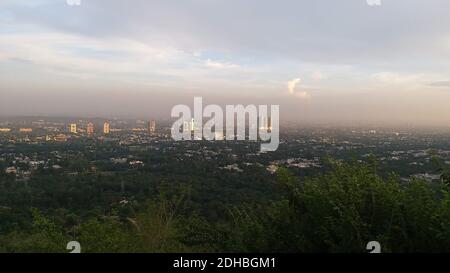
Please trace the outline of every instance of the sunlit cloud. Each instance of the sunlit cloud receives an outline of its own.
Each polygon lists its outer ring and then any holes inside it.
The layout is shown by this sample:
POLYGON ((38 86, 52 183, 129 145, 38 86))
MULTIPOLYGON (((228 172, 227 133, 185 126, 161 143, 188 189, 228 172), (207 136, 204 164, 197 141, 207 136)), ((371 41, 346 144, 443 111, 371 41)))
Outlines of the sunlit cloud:
POLYGON ((294 97, 303 98, 309 98, 310 96, 310 95, 307 91, 303 90, 297 90, 299 89, 298 85, 301 83, 301 79, 299 77, 288 82, 287 87, 288 85, 288 90, 290 94, 296 96, 294 97))
POLYGON ((294 79, 288 82, 288 90, 290 94, 294 94, 296 87, 301 81, 301 79, 299 78, 295 78, 297 79, 294 79))
POLYGON ((295 87, 300 83, 301 79, 297 78, 298 79, 293 79, 293 80, 288 82, 288 89, 290 94, 294 94, 295 90, 295 87))

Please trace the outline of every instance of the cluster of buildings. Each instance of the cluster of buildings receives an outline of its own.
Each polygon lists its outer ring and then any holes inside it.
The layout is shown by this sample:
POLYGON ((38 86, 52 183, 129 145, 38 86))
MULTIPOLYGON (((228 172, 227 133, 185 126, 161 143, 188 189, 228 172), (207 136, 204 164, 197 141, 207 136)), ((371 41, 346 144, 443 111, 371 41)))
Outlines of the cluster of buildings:
MULTIPOLYGON (((90 122, 86 125, 86 129, 79 129, 76 123, 73 123, 69 125, 69 132, 72 134, 77 134, 80 132, 85 132, 89 135, 94 135, 95 131, 95 125, 91 122, 90 122)), ((109 122, 104 122, 103 125, 102 131, 104 135, 110 134, 111 131, 110 124, 109 122)))
MULTIPOLYGON (((38 124, 32 123, 30 127, 20 127, 16 124, 8 124, 11 126, 5 127, 0 126, 0 135, 9 133, 16 134, 16 133, 21 134, 27 135, 27 134, 43 132, 48 133, 60 133, 57 136, 58 139, 65 139, 61 136, 68 133, 75 135, 81 134, 85 134, 89 136, 92 136, 100 132, 105 135, 115 132, 123 131, 123 129, 112 129, 110 122, 106 121, 102 125, 97 125, 92 122, 85 123, 84 121, 79 121, 79 123, 72 123, 66 124, 46 122, 42 121, 42 124, 38 124)), ((156 133, 156 120, 152 120, 147 123, 146 128, 134 128, 130 131, 146 131, 150 134, 156 133)))
MULTIPOLYGON (((96 127, 93 122, 89 122, 85 127, 85 129, 83 128, 79 128, 77 124, 73 123, 69 125, 69 132, 72 134, 85 133, 90 136, 94 135, 96 131, 96 127)), ((130 130, 134 131, 146 131, 150 134, 152 134, 156 133, 156 122, 157 121, 153 120, 147 123, 147 127, 145 129, 141 128, 134 128, 130 130)), ((100 129, 100 131, 105 135, 107 135, 113 132, 123 131, 119 129, 115 129, 111 128, 111 125, 108 121, 104 122, 100 129)))
MULTIPOLYGON (((23 127, 25 128, 20 128, 17 130, 21 133, 29 133, 33 132, 33 128, 27 128, 23 127)), ((8 133, 14 131, 10 128, 0 128, 0 133, 8 133)))

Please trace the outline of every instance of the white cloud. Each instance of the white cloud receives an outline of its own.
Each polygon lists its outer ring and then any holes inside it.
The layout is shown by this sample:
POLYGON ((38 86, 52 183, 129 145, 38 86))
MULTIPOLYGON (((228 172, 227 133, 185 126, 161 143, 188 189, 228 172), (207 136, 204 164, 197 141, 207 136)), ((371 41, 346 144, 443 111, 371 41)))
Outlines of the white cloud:
POLYGON ((288 90, 290 94, 300 98, 309 98, 310 96, 310 95, 307 91, 301 90, 300 91, 296 90, 298 84, 301 83, 301 79, 299 77, 288 82, 288 90))
POLYGON ((218 69, 225 69, 236 68, 240 66, 235 64, 229 63, 225 63, 214 61, 210 59, 207 59, 204 64, 205 64, 206 67, 218 69))
POLYGON ((379 72, 381 73, 376 73, 372 75, 372 78, 377 81, 382 83, 389 84, 399 84, 416 83, 423 78, 423 75, 419 74, 402 74, 390 72, 379 72))
POLYGON ((297 85, 301 82, 301 79, 299 78, 295 78, 297 79, 294 79, 288 82, 288 89, 290 94, 294 94, 295 93, 295 89, 297 85))
POLYGON ((0 35, 0 47, 3 59, 10 58, 10 59, 19 58, 32 62, 42 67, 52 67, 67 68, 73 70, 103 72, 132 72, 141 71, 151 65, 156 66, 167 65, 176 62, 183 62, 191 60, 190 56, 178 50, 170 48, 156 48, 135 41, 122 39, 110 40, 100 40, 72 35, 68 35, 56 33, 39 33, 37 34, 14 34, 0 35))
POLYGON ((203 79, 207 77, 203 68, 203 64, 199 65, 198 58, 187 52, 171 47, 160 47, 132 40, 115 38, 105 39, 98 39, 90 37, 42 31, 37 33, 13 33, 0 35, 0 68, 5 67, 16 60, 22 60, 28 62, 20 64, 36 68, 41 71, 58 75, 66 75, 85 79, 86 77, 102 79, 108 78, 116 81, 139 82, 151 85, 171 84, 176 86, 180 83, 172 80, 176 78, 203 79))
MULTIPOLYGON (((77 78, 83 80, 88 79, 102 81, 106 84, 113 84, 107 82, 138 84, 142 86, 164 86, 185 90, 184 81, 189 81, 190 86, 208 89, 212 86, 220 86, 238 89, 246 88, 262 90, 260 87, 269 75, 264 74, 250 66, 243 69, 239 65, 226 62, 218 62, 211 59, 201 58, 201 51, 187 51, 168 46, 160 46, 129 39, 115 38, 99 38, 42 30, 33 32, 11 33, 0 34, 0 70, 16 65, 26 73, 21 77, 31 77, 35 74, 45 73, 49 75, 55 75, 52 79, 56 82, 64 81, 64 84, 69 86, 76 83, 77 78)), ((36 82, 43 86, 49 84, 37 78, 36 82)))

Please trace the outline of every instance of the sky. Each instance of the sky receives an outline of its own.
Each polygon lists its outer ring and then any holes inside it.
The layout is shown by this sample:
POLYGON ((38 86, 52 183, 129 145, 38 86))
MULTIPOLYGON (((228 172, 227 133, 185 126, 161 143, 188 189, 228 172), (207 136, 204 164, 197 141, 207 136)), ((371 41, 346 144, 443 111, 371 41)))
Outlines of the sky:
POLYGON ((48 115, 151 118, 169 118, 171 108, 177 104, 192 104, 194 96, 202 96, 205 104, 279 104, 281 121, 355 124, 360 123, 440 125, 450 126, 450 0, 316 0, 312 1, 296 0, 269 1, 265 0, 85 0, 0 0, 0 116, 31 115, 48 115))

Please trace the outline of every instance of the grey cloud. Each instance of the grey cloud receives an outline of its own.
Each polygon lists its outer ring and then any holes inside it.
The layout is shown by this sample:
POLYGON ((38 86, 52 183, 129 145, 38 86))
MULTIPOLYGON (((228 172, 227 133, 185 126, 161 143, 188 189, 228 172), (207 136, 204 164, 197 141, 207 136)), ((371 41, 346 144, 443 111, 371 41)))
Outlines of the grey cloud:
POLYGON ((369 63, 378 64, 399 59, 436 57, 437 52, 449 55, 448 49, 439 48, 433 41, 450 34, 450 2, 445 0, 407 0, 385 1, 381 7, 369 7, 364 0, 336 1, 319 0, 311 1, 276 1, 258 0, 240 1, 218 0, 214 1, 198 0, 185 1, 111 0, 84 0, 81 7, 68 7, 63 0, 55 0, 38 7, 11 7, 18 21, 28 22, 62 31, 98 37, 123 37, 142 40, 148 43, 176 46, 188 50, 202 49, 273 58, 283 58, 314 62, 339 63, 369 63))

